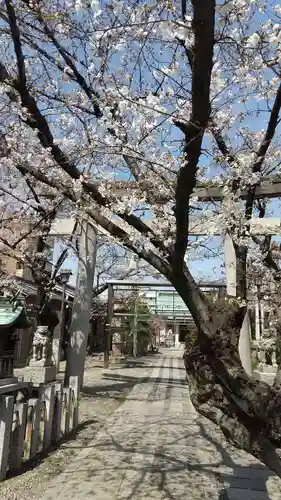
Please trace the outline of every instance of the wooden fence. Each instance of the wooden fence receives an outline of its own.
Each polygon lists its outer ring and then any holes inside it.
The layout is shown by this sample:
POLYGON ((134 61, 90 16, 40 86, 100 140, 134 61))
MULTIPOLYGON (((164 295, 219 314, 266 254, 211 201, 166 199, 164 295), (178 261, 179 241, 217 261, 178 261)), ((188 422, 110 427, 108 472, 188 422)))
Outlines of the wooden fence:
POLYGON ((69 387, 65 388, 62 383, 54 382, 40 387, 38 397, 30 399, 26 402, 19 403, 15 402, 14 396, 0 396, 0 481, 5 479, 7 472, 20 469, 24 462, 33 458, 39 453, 47 450, 51 444, 56 442, 76 428, 78 424, 78 410, 79 406, 78 397, 78 377, 71 377, 69 387))

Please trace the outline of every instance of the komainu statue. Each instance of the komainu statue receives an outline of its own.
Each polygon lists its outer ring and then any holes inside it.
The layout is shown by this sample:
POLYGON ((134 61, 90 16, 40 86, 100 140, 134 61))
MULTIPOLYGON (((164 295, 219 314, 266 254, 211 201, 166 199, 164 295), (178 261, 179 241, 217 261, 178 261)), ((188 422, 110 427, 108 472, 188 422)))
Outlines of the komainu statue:
POLYGON ((47 326, 38 326, 35 332, 33 340, 32 349, 32 355, 31 364, 39 364, 45 366, 51 363, 51 349, 50 334, 49 330, 47 326))

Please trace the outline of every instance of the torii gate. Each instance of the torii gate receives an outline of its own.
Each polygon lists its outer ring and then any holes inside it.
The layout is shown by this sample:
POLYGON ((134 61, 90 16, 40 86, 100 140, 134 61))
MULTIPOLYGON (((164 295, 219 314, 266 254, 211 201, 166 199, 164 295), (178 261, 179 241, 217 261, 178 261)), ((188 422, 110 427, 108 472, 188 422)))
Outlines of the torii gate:
MULTIPOLYGON (((68 371, 67 376, 79 376, 82 384, 83 378, 84 363, 86 352, 90 318, 90 313, 92 306, 92 295, 96 257, 96 231, 89 221, 84 221, 81 226, 81 231, 79 241, 79 259, 76 290, 73 308, 73 319, 71 327, 71 348, 68 366, 68 371)), ((236 259, 234 247, 230 236, 226 235, 224 242, 225 250, 225 264, 226 274, 227 294, 231 296, 236 296, 236 259)), ((239 343, 239 351, 242 364, 246 372, 252 376, 252 366, 251 339, 249 319, 246 315, 241 331, 239 343)), ((281 218, 253 218, 250 222, 250 229, 253 234, 259 235, 278 234, 281 229, 281 218)), ((72 217, 68 219, 57 219, 52 225, 50 234, 54 236, 69 235, 72 233, 76 222, 72 217)), ((189 234, 198 236, 209 234, 207 230, 207 225, 198 219, 191 219, 189 234)), ((59 330, 54 341, 54 357, 59 361, 61 340, 59 330)), ((222 199, 222 193, 219 198, 222 199)))

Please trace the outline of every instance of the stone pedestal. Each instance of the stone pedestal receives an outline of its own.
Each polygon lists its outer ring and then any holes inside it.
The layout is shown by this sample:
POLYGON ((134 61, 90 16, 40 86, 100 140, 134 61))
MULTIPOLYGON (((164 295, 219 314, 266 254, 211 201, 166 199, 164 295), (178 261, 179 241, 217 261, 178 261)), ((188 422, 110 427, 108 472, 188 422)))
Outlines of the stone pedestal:
POLYGON ((40 365, 32 364, 30 365, 24 369, 24 380, 27 382, 31 382, 35 384, 40 384, 47 383, 55 381, 56 377, 56 369, 55 365, 44 366, 40 365))
POLYGON ((273 341, 270 346, 270 336, 271 335, 267 334, 267 344, 258 343, 257 347, 258 351, 258 360, 259 362, 257 368, 254 373, 255 378, 262 381, 272 385, 276 376, 278 369, 276 358, 276 347, 273 341), (268 355, 270 352, 270 360, 268 355), (271 360, 271 364, 268 362, 271 360))
POLYGON ((270 385, 272 385, 275 379, 277 371, 272 365, 264 365, 260 366, 260 364, 258 367, 253 373, 254 378, 270 385))
POLYGON ((275 366, 264 363, 259 363, 258 368, 257 368, 259 372, 271 374, 276 374, 278 369, 277 365, 275 366))
POLYGON ((123 354, 123 352, 124 342, 119 341, 121 342, 112 343, 112 354, 115 356, 122 356, 123 354))
POLYGON ((125 356, 124 355, 124 347, 125 343, 121 341, 120 341, 112 344, 112 361, 113 363, 117 363, 123 360, 125 356))
POLYGON ((125 343, 122 339, 121 335, 119 332, 115 332, 112 336, 112 360, 113 362, 117 362, 123 359, 124 357, 124 351, 125 343))
POLYGON ((56 366, 52 362, 52 347, 50 341, 50 334, 47 326, 38 326, 35 332, 33 340, 32 353, 32 358, 29 363, 29 365, 24 371, 24 380, 28 382, 32 382, 33 384, 38 385, 47 383, 55 381, 56 377, 56 366))

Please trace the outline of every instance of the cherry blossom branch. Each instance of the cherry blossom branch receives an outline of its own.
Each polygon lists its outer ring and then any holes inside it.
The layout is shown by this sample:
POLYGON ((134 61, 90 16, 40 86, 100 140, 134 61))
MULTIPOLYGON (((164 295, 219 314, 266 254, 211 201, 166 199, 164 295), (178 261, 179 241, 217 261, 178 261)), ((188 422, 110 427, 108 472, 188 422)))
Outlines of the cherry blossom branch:
POLYGON ((40 207, 37 206, 29 203, 28 201, 22 198, 21 198, 12 191, 2 186, 0 186, 0 190, 4 193, 18 201, 22 204, 28 206, 26 207, 32 208, 35 212, 40 213, 41 213, 41 211, 40 207))
MULTIPOLYGON (((101 106, 98 100, 100 97, 98 93, 91 88, 87 83, 81 72, 79 72, 72 58, 67 51, 59 42, 50 28, 49 28, 42 15, 39 6, 31 5, 29 1, 24 0, 24 2, 33 13, 41 25, 45 34, 54 45, 65 62, 72 72, 71 79, 77 82, 77 83, 85 93, 93 105, 95 118, 101 118, 103 114, 101 106)), ((139 170, 137 160, 124 154, 123 157, 135 179, 138 180, 139 170)), ((117 137, 116 131, 112 128, 107 129, 113 137, 117 137)), ((62 71, 64 70, 61 65, 57 64, 56 67, 62 71)), ((52 58, 47 54, 46 56, 49 61, 52 58)), ((114 116, 114 107, 113 110, 113 118, 117 119, 114 116)), ((40 48, 40 52, 43 56, 43 52, 40 48)))
MULTIPOLYGON (((19 80, 14 81, 14 87, 21 96, 22 105, 27 108, 30 114, 26 121, 31 128, 38 130, 38 137, 44 148, 49 148, 55 160, 68 175, 73 179, 80 180, 85 190, 93 197, 94 201, 100 205, 106 207, 112 201, 101 195, 96 185, 91 181, 87 181, 81 177, 81 173, 76 166, 59 147, 54 143, 54 139, 46 119, 41 113, 37 105, 35 100, 28 89, 26 83, 25 72, 21 69, 19 76, 19 80)), ((139 218, 133 214, 121 213, 117 213, 122 219, 142 234, 148 237, 155 247, 166 251, 162 241, 158 239, 152 230, 139 218)), ((21 42, 14 9, 10 1, 5 0, 9 5, 8 13, 13 41, 18 62, 18 66, 22 66, 24 60, 22 54, 21 42)))
POLYGON ((63 200, 59 200, 55 205, 49 212, 44 214, 34 225, 33 227, 29 229, 26 233, 16 240, 16 242, 11 247, 15 248, 30 235, 34 232, 34 230, 40 227, 43 222, 46 222, 55 217, 57 213, 57 211, 63 200))
POLYGON ((256 160, 253 166, 253 172, 258 172, 260 171, 266 155, 276 131, 277 126, 279 122, 279 116, 281 105, 281 84, 280 82, 275 98, 273 106, 271 112, 266 132, 263 139, 256 156, 256 160))
MULTIPOLYGON (((281 107, 281 83, 280 83, 277 91, 272 109, 270 115, 266 131, 263 138, 258 151, 256 155, 256 159, 254 163, 252 168, 252 172, 255 173, 260 172, 266 155, 271 144, 273 138, 275 134, 279 121, 279 115, 281 107)), ((255 193, 258 182, 249 188, 247 195, 246 207, 245 211, 247 219, 251 219, 253 207, 254 205, 255 193)))
MULTIPOLYGON (((260 172, 265 158, 275 133, 279 120, 279 116, 281 105, 281 82, 277 91, 272 109, 270 115, 266 132, 256 155, 256 159, 251 170, 254 173, 260 172)), ((236 252, 242 257, 238 260, 237 271, 237 280, 240 285, 238 290, 240 296, 246 296, 246 268, 247 250, 246 246, 238 248, 236 244, 236 252), (242 289, 243 295, 241 292, 242 289)), ((246 230, 249 231, 250 227, 249 222, 252 216, 255 199, 255 194, 258 182, 248 188, 245 209, 245 216, 247 221, 246 230)), ((270 268, 277 272, 276 265, 269 249, 263 262, 270 268)))
POLYGON ((19 172, 20 172, 24 179, 27 185, 33 196, 35 201, 38 205, 35 210, 39 213, 45 213, 45 210, 41 203, 38 195, 32 184, 26 175, 26 174, 19 165, 16 167, 19 172))
POLYGON ((23 2, 34 14, 36 19, 38 20, 47 36, 52 42, 67 65, 73 73, 76 81, 86 94, 93 105, 95 115, 98 119, 103 115, 98 101, 99 97, 98 93, 93 90, 87 83, 85 79, 77 69, 71 58, 67 53, 49 28, 42 15, 39 8, 30 2, 25 0, 23 2))
POLYGON ((132 240, 125 230, 121 228, 101 214, 98 210, 92 210, 85 207, 85 213, 89 215, 91 219, 95 221, 97 225, 103 228, 110 234, 118 240, 121 240, 124 245, 130 250, 141 258, 145 260, 154 267, 166 277, 171 277, 171 271, 170 266, 166 263, 164 259, 151 250, 148 250, 144 248, 140 248, 133 244, 132 240))

